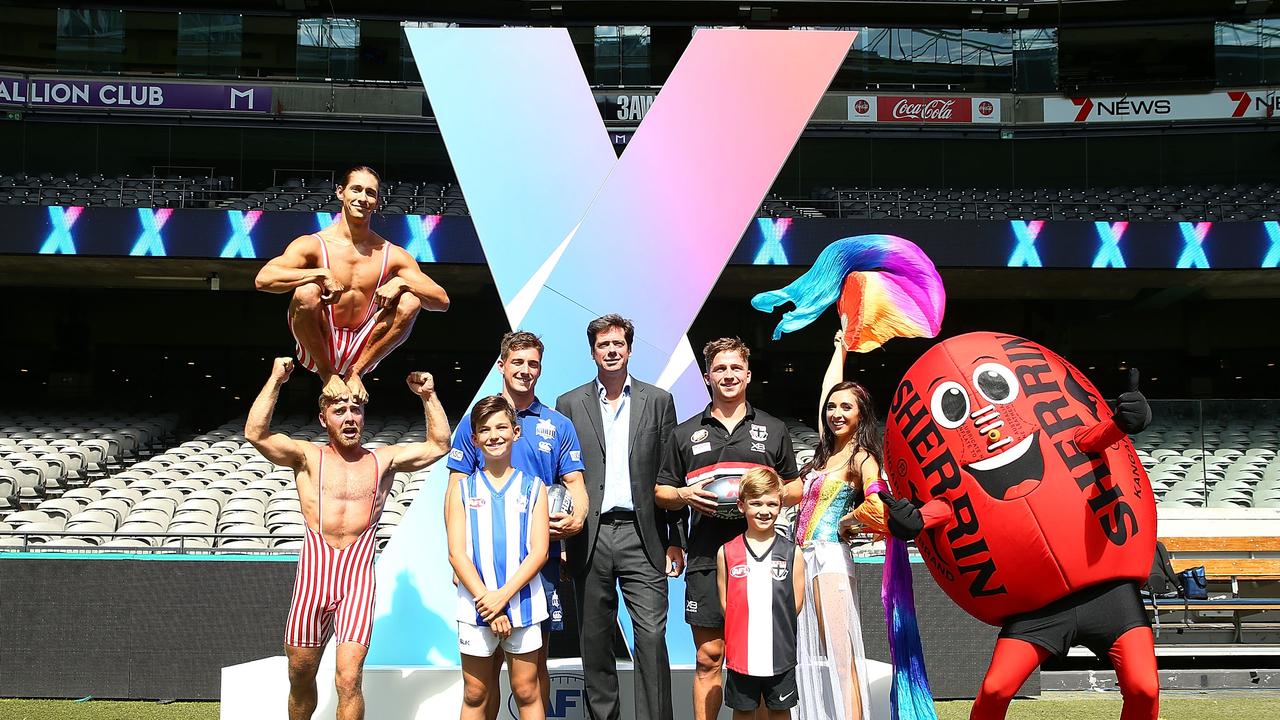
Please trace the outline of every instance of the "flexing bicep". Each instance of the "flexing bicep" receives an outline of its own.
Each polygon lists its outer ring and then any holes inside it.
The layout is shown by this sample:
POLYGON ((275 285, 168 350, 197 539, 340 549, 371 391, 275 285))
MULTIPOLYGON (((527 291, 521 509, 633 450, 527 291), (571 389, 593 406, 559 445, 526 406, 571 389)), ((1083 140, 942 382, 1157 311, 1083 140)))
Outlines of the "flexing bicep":
POLYGON ((415 472, 426 468, 432 465, 447 454, 449 450, 448 446, 433 439, 427 441, 402 445, 391 446, 389 467, 394 472, 415 472))
POLYGON ((305 463, 306 459, 305 451, 306 443, 292 439, 288 435, 281 433, 273 433, 261 438, 250 440, 251 444, 258 450, 263 457, 275 464, 289 467, 295 470, 301 469, 305 463))

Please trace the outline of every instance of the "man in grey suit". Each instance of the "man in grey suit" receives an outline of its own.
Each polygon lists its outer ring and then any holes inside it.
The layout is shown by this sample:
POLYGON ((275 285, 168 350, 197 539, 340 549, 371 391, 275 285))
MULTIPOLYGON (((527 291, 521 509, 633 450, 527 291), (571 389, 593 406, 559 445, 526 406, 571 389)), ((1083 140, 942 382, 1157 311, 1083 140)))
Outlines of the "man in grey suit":
POLYGON ((631 377, 627 369, 635 329, 630 321, 613 313, 591 321, 586 332, 598 373, 595 379, 558 397, 555 408, 572 421, 579 434, 589 506, 583 531, 567 540, 568 567, 574 576, 588 709, 593 720, 617 720, 620 716, 618 680, 613 649, 613 630, 617 625, 619 587, 633 622, 636 718, 643 720, 670 720, 672 714, 670 667, 665 640, 668 601, 667 577, 678 577, 684 568, 685 514, 661 509, 655 503, 655 483, 677 420, 670 393, 631 377))

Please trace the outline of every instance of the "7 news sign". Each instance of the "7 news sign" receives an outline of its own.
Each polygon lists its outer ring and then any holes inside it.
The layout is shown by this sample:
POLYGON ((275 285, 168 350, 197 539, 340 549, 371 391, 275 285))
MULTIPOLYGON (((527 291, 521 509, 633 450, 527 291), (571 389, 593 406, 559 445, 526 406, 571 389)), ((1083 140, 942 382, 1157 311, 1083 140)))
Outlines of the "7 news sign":
POLYGON ((1076 97, 1068 98, 1046 97, 1044 101, 1044 123, 1105 123, 1150 122, 1193 120, 1230 120, 1248 118, 1270 118, 1280 106, 1280 97, 1273 91, 1237 90, 1191 95, 1129 96, 1115 97, 1076 97))

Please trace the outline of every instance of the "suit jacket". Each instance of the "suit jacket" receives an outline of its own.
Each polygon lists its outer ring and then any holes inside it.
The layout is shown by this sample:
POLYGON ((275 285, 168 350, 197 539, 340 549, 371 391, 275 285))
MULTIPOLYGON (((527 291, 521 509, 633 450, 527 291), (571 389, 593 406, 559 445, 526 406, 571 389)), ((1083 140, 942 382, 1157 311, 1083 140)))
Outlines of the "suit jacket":
MULTIPOLYGON (((646 555, 655 567, 666 572, 665 551, 668 546, 683 546, 683 537, 678 528, 680 515, 657 507, 655 499, 656 478, 665 458, 676 421, 674 402, 669 392, 633 378, 631 384, 628 463, 638 528, 646 555)), ((567 540, 567 558, 571 572, 581 574, 588 568, 597 537, 605 477, 606 446, 604 426, 595 379, 562 395, 556 400, 556 410, 568 417, 573 423, 581 445, 585 484, 590 506, 583 531, 567 540)))

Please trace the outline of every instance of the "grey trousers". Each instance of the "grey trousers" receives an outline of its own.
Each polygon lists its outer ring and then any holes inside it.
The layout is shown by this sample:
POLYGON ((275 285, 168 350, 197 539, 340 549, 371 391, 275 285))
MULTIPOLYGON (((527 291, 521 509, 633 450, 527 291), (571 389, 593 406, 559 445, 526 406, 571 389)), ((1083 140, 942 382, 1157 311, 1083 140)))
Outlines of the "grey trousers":
POLYGON ((635 523, 624 522, 599 526, 590 565, 582 575, 575 578, 581 648, 588 709, 592 720, 620 720, 619 685, 613 648, 613 634, 617 624, 619 588, 631 619, 634 630, 635 707, 637 720, 672 720, 672 707, 670 665, 665 639, 668 604, 667 576, 652 565, 645 553, 635 523))

